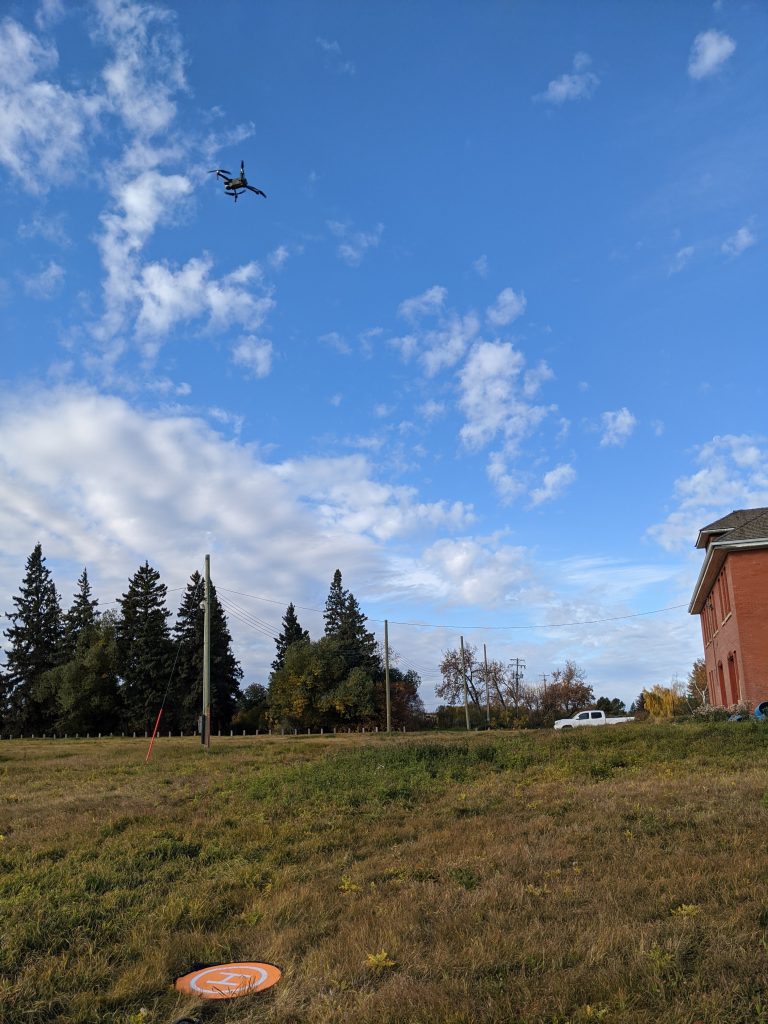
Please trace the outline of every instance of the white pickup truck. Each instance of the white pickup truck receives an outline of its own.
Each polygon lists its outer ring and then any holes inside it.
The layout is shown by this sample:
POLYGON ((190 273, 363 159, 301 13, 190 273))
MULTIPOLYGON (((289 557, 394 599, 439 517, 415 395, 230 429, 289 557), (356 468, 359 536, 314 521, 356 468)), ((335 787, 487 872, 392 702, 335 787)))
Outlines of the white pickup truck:
POLYGON ((589 726, 614 725, 634 721, 634 717, 607 717, 604 711, 600 710, 592 710, 580 712, 572 718, 559 720, 555 721, 554 726, 555 730, 589 726))

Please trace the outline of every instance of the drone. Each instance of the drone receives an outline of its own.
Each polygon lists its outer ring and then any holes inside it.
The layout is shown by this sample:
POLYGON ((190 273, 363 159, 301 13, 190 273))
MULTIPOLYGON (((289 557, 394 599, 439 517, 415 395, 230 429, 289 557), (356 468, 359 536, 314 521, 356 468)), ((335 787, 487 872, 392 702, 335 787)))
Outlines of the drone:
POLYGON ((247 190, 266 198, 266 193, 261 190, 249 184, 245 176, 244 163, 241 159, 240 169, 240 173, 238 177, 232 177, 230 173, 223 169, 215 169, 208 172, 215 174, 217 178, 221 178, 224 182, 224 187, 227 194, 233 197, 235 202, 247 190))

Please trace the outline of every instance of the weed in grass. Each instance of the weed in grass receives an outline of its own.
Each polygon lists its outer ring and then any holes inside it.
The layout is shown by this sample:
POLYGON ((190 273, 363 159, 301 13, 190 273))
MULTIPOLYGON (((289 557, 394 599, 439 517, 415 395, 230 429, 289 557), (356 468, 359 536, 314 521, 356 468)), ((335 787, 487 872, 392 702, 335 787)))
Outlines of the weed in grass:
POLYGON ((339 885, 339 891, 346 893, 356 893, 361 891, 362 886, 354 882, 346 875, 342 875, 340 884, 339 885))
POLYGON ((697 904, 682 904, 671 909, 671 915, 675 917, 693 917, 699 914, 702 908, 697 904))
POLYGON ((480 880, 475 871, 467 867, 452 868, 449 872, 450 877, 466 890, 471 891, 477 888, 480 884, 480 880))
POLYGON ((386 950, 382 949, 380 952, 367 954, 365 963, 367 967, 377 972, 390 970, 398 966, 396 961, 390 957, 386 950))

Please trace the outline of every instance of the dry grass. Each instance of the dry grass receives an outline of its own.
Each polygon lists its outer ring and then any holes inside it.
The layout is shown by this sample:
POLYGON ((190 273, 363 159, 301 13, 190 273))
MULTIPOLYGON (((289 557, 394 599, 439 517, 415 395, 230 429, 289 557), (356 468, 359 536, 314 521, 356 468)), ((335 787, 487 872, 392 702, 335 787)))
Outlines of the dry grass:
POLYGON ((7 741, 0 744, 0 875, 0 1023, 164 1024, 189 1011, 229 1024, 435 1024, 627 1022, 631 1024, 768 1023, 768 727, 743 725, 641 726, 574 733, 451 736, 221 739, 207 756, 194 740, 161 740, 147 768, 141 740, 7 741), (264 959, 285 969, 281 982, 262 996, 199 1007, 172 991, 171 982, 193 962, 264 959))

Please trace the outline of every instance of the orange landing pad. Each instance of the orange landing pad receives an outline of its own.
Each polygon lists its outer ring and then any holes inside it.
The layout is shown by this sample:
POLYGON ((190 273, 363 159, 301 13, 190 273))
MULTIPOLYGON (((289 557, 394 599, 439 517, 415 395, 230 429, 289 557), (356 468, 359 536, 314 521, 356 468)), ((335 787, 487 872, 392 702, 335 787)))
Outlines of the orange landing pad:
POLYGON ((201 999, 228 999, 260 992, 274 985, 281 978, 281 970, 274 965, 255 962, 238 962, 203 967, 176 979, 174 987, 178 990, 201 999))

